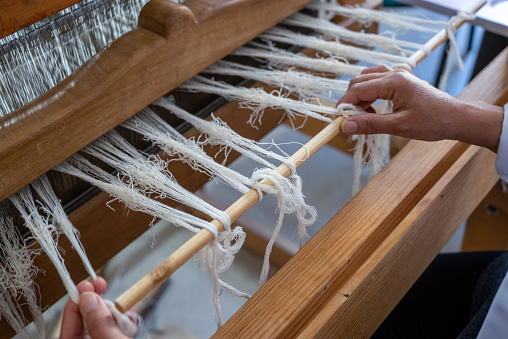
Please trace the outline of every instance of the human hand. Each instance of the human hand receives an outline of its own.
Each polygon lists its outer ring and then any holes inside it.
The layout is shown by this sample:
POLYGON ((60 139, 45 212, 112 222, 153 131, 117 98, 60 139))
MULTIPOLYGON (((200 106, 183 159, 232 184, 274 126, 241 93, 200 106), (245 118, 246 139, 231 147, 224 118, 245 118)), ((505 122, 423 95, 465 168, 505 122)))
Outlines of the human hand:
POLYGON ((124 335, 117 325, 110 312, 100 295, 106 291, 107 283, 103 278, 100 277, 93 282, 83 281, 77 285, 80 296, 79 305, 77 305, 69 299, 64 309, 64 313, 62 322, 61 339, 87 339, 96 338, 104 339, 108 338, 121 339, 127 339, 128 337, 124 335))
POLYGON ((347 134, 372 134, 385 133, 413 139, 432 141, 446 139, 453 139, 486 147, 497 152, 503 121, 503 108, 481 102, 465 102, 450 96, 404 70, 393 71, 384 66, 365 69, 362 74, 352 79, 345 95, 340 99, 339 103, 350 103, 357 106, 360 102, 369 102, 379 99, 392 100, 394 112, 389 114, 367 114, 352 116, 345 119, 341 129, 347 134))

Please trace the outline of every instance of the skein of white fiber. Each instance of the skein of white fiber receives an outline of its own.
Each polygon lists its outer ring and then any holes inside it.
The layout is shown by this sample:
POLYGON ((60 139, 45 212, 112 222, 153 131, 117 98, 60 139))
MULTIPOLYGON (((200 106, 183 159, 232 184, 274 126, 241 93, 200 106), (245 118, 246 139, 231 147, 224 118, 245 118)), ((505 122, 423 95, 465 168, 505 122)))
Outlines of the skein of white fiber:
MULTIPOLYGON (((461 72, 464 68, 464 65, 462 59, 455 37, 455 29, 452 24, 456 19, 460 18, 469 21, 475 20, 476 16, 474 13, 467 11, 459 11, 456 15, 450 18, 450 19, 445 27, 449 41, 449 48, 446 61, 445 68, 439 82, 438 87, 441 90, 445 91, 451 71, 452 67, 452 63, 453 55, 455 55, 456 61, 458 67, 461 72), (454 52, 452 54, 450 50, 454 52)), ((483 1, 476 0, 473 4, 472 8, 483 1)))
POLYGON ((343 44, 337 41, 327 41, 315 36, 304 35, 279 27, 273 27, 259 37, 273 41, 310 48, 344 58, 367 62, 374 65, 384 65, 391 67, 397 64, 407 64, 414 68, 416 64, 414 60, 404 56, 394 55, 387 53, 379 52, 343 44))
POLYGON ((31 185, 35 190, 41 199, 44 206, 42 208, 48 215, 52 216, 53 225, 58 228, 67 238, 80 257, 84 265, 86 270, 93 280, 97 279, 96 274, 87 256, 84 248, 79 239, 79 232, 72 224, 68 218, 59 200, 56 196, 49 182, 47 175, 45 174, 40 177, 31 183, 31 185))
POLYGON ((37 272, 37 268, 33 264, 34 257, 39 254, 39 251, 29 248, 20 242, 21 236, 18 230, 14 225, 12 217, 7 215, 5 202, 0 205, 0 247, 5 257, 4 261, 0 266, 0 283, 1 291, 0 312, 21 338, 29 338, 24 317, 19 306, 14 304, 13 299, 18 300, 24 298, 33 317, 34 321, 39 337, 44 338, 46 334, 46 330, 44 320, 41 309, 38 305, 38 299, 34 282, 34 278, 37 272))
POLYGON ((296 115, 311 117, 322 121, 329 122, 333 120, 325 115, 335 116, 337 112, 335 108, 326 106, 313 104, 303 101, 292 100, 282 96, 267 93, 260 88, 252 88, 236 87, 225 83, 212 80, 199 76, 196 76, 178 87, 191 92, 201 92, 217 94, 231 100, 238 100, 241 107, 253 110, 248 123, 254 127, 258 122, 261 123, 262 117, 265 109, 270 107, 276 109, 281 109, 285 111, 287 117, 292 121, 296 115))
POLYGON ((250 179, 237 172, 217 163, 209 156, 193 140, 189 140, 185 138, 172 127, 155 114, 151 114, 149 109, 145 108, 133 117, 121 124, 121 126, 133 131, 139 133, 160 147, 168 156, 175 156, 192 167, 195 170, 206 174, 211 177, 216 177, 242 194, 246 193, 250 189, 246 186, 250 184, 250 179))
MULTIPOLYGON (((316 212, 314 208, 305 204, 303 195, 301 191, 301 187, 296 187, 288 178, 283 178, 273 169, 266 169, 261 172, 269 179, 275 180, 279 183, 275 187, 268 185, 259 185, 257 175, 257 170, 248 181, 247 185, 252 187, 258 190, 260 201, 263 196, 263 192, 277 196, 278 202, 278 207, 281 212, 282 217, 286 213, 290 213, 297 212, 297 217, 299 221, 299 238, 302 239, 306 236, 305 226, 309 225, 314 221, 316 212), (311 217, 306 219, 308 213, 311 217), (288 203, 292 207, 287 207, 288 203)), ((136 131, 141 132, 148 138, 153 140, 155 133, 159 140, 162 149, 166 149, 168 145, 163 143, 168 141, 172 142, 176 139, 181 140, 180 136, 167 140, 169 135, 177 132, 163 121, 157 121, 160 119, 154 114, 145 110, 129 120, 127 127, 136 131), (150 120, 156 120, 157 127, 151 125, 150 120), (138 119, 137 124, 134 119, 138 119)), ((273 236, 273 240, 277 236, 280 225, 277 225, 273 236)), ((214 162, 206 165, 206 167, 212 166, 216 167, 219 165, 214 162)), ((188 157, 193 157, 196 162, 196 157, 190 153, 188 157)), ((268 257, 271 251, 270 249, 266 255, 268 257)), ((175 147, 171 146, 172 150, 175 147)))
POLYGON ((278 201, 279 216, 274 231, 266 249, 260 279, 260 284, 263 285, 266 281, 269 269, 269 259, 272 248, 281 228, 283 219, 285 214, 297 213, 296 214, 300 224, 299 230, 311 225, 314 223, 317 217, 317 213, 315 208, 306 204, 304 200, 304 196, 300 188, 294 185, 289 179, 284 177, 274 170, 266 168, 257 170, 252 174, 253 188, 254 188, 275 196, 278 201), (272 185, 259 184, 264 179, 269 180, 272 185))
POLYGON ((388 37, 378 34, 352 31, 334 23, 328 20, 316 18, 311 16, 300 13, 296 13, 282 22, 285 24, 300 27, 310 28, 324 34, 328 34, 336 38, 357 44, 370 47, 379 47, 384 50, 401 52, 407 55, 412 53, 416 50, 422 50, 429 54, 432 50, 423 44, 415 43, 411 41, 400 40, 393 37, 388 37), (403 48, 409 48, 409 50, 403 48))
MULTIPOLYGON (((287 164, 293 174, 296 169, 295 164, 287 157, 278 154, 260 147, 255 141, 242 137, 234 131, 224 122, 219 118, 212 115, 212 121, 208 121, 200 118, 182 109, 175 104, 173 98, 161 98, 152 104, 165 108, 177 116, 181 119, 191 124, 203 134, 196 142, 200 145, 220 145, 234 150, 269 168, 275 168, 277 167, 262 157, 274 159, 287 164)), ((152 112, 147 112, 147 114, 156 114, 152 112)), ((226 157, 229 152, 226 148, 226 157)))
POLYGON ((328 12, 342 15, 354 18, 359 22, 368 24, 375 22, 385 23, 394 27, 410 30, 425 32, 436 33, 438 32, 440 28, 446 26, 444 22, 415 17, 406 16, 394 13, 369 9, 358 7, 342 6, 338 4, 324 3, 312 2, 306 8, 318 10, 324 10, 328 12), (435 28, 437 25, 439 28, 435 28))
POLYGON ((326 58, 314 58, 306 56, 302 54, 297 54, 276 48, 271 44, 262 44, 251 42, 250 44, 257 48, 246 47, 242 47, 233 52, 232 55, 238 55, 251 57, 255 59, 266 60, 271 67, 279 68, 283 66, 292 66, 333 74, 338 76, 345 75, 358 75, 367 67, 354 64, 348 64, 344 59, 334 56, 326 58))
MULTIPOLYGON (((75 176, 87 181, 113 196, 115 200, 121 201, 130 209, 143 212, 158 218, 166 220, 177 226, 182 226, 196 233, 203 228, 209 230, 214 236, 214 241, 208 246, 213 246, 211 251, 205 250, 208 254, 200 253, 203 265, 207 265, 212 270, 216 268, 221 272, 230 266, 236 253, 242 247, 245 235, 240 226, 229 232, 223 232, 219 235, 216 228, 213 224, 176 209, 167 206, 142 194, 135 188, 125 183, 120 179, 106 172, 79 155, 75 154, 54 168, 55 170, 75 176), (218 242, 224 240, 224 247, 218 242), (234 239, 234 246, 230 245, 234 239)), ((219 279, 217 271, 209 271, 217 286, 223 286, 234 295, 245 297, 250 296, 233 288, 219 279)), ((218 295, 218 287, 214 291, 214 302, 217 312, 217 318, 221 319, 221 310, 218 295)), ((230 225, 225 221, 225 229, 231 229, 230 225)))
POLYGON ((55 267, 71 299, 74 303, 78 304, 79 300, 79 293, 66 268, 63 259, 58 250, 58 246, 54 237, 58 235, 55 226, 49 224, 47 219, 40 215, 29 186, 25 186, 21 190, 9 197, 9 199, 20 213, 25 222, 25 226, 29 229, 35 239, 47 255, 55 267))
MULTIPOLYGON (((247 139, 242 137, 232 130, 223 122, 215 116, 211 122, 197 117, 176 106, 173 101, 165 98, 162 98, 154 103, 168 110, 184 120, 192 124, 200 131, 206 134, 204 143, 215 145, 224 145, 231 148, 248 157, 265 165, 273 171, 277 167, 259 156, 258 154, 278 160, 288 166, 291 172, 290 178, 297 191, 302 192, 302 184, 301 179, 296 173, 296 166, 289 156, 283 156, 259 147, 253 140, 247 139)), ((297 228, 300 248, 306 236, 307 236, 306 227, 312 224, 305 218, 307 211, 307 205, 303 204, 303 198, 300 204, 300 210, 296 212, 299 223, 297 228)))
POLYGON ((337 79, 331 79, 291 69, 282 71, 275 69, 271 70, 253 67, 226 61, 219 61, 203 71, 203 73, 239 76, 245 79, 250 79, 262 82, 276 88, 280 88, 296 94, 302 99, 313 99, 325 96, 331 98, 335 96, 344 94, 347 90, 349 81, 337 79))
MULTIPOLYGON (((353 195, 359 192, 361 185, 360 181, 362 170, 362 166, 365 164, 371 167, 370 178, 371 178, 381 169, 388 160, 389 154, 389 138, 385 135, 358 135, 351 138, 356 141, 353 157, 355 166, 353 185, 353 195)), ((339 114, 347 118, 348 116, 363 114, 369 114, 359 107, 349 104, 340 104, 337 108, 339 114)), ((386 113, 391 112, 391 106, 388 101, 383 101, 382 106, 375 111, 386 113)))
POLYGON ((218 219, 225 227, 227 231, 231 231, 230 226, 231 222, 228 215, 224 212, 212 206, 194 194, 188 191, 178 184, 173 176, 165 169, 167 164, 159 158, 153 157, 150 159, 144 156, 121 136, 116 130, 112 130, 83 149, 83 151, 101 160, 119 171, 126 179, 129 184, 142 190, 147 194, 157 194, 158 197, 164 198, 168 197, 180 203, 198 210, 206 214, 214 219, 218 219))

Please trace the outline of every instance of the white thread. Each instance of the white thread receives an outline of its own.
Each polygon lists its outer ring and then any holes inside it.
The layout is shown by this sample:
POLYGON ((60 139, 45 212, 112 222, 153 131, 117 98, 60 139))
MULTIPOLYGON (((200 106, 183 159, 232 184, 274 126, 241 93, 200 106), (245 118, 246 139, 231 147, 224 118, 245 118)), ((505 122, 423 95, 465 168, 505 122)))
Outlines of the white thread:
POLYGON ((420 49, 425 51, 430 55, 430 50, 427 46, 409 41, 395 39, 394 37, 388 37, 377 34, 351 31, 342 26, 333 23, 328 20, 316 18, 311 16, 300 13, 296 13, 282 22, 286 24, 294 26, 310 28, 315 30, 324 34, 330 34, 334 37, 358 44, 371 47, 380 47, 386 50, 391 50, 408 54, 420 49), (412 50, 403 49, 402 47, 406 47, 412 49, 412 50))
MULTIPOLYGON (((274 165, 263 158, 265 157, 274 159, 286 164, 290 169, 292 175, 296 175, 296 167, 293 161, 289 157, 280 155, 274 152, 262 148, 254 141, 241 136, 234 131, 224 122, 219 118, 212 115, 212 121, 207 121, 189 113, 174 104, 172 99, 162 98, 153 103, 164 108, 191 124, 197 129, 204 134, 204 141, 201 137, 196 141, 201 145, 221 145, 234 150, 267 167, 275 169, 274 165)), ((153 113, 145 112, 148 114, 155 114, 153 113)))
POLYGON ((438 26, 442 27, 446 24, 444 22, 414 17, 410 17, 384 11, 373 10, 364 8, 343 6, 337 4, 323 3, 318 3, 314 2, 309 4, 306 8, 318 10, 324 10, 333 13, 355 18, 361 23, 372 23, 373 21, 386 23, 392 26, 410 30, 425 32, 437 33, 439 29, 426 26, 438 26))
POLYGON ((122 2, 106 3, 88 13, 81 16, 76 20, 67 19, 63 25, 51 23, 58 17, 72 15, 72 11, 87 11, 86 3, 72 6, 33 25, 0 39, 0 47, 5 44, 10 46, 0 57, 0 117, 4 116, 41 95, 63 80, 112 41, 136 27, 140 11, 148 0, 127 0, 122 2), (55 30, 47 30, 37 34, 28 34, 41 29, 42 26, 50 27, 54 24, 55 30))
POLYGON ((227 231, 231 231, 231 221, 226 213, 212 206, 197 196, 181 187, 171 173, 166 170, 167 163, 159 158, 154 156, 147 158, 140 153, 117 132, 112 130, 83 149, 83 151, 101 160, 119 171, 126 179, 130 186, 140 189, 148 195, 155 194, 161 198, 169 197, 178 202, 196 209, 221 222, 227 231))
POLYGON ((306 204, 300 187, 295 186, 290 180, 284 177, 274 170, 270 169, 262 169, 254 171, 252 178, 253 187, 259 187, 262 191, 277 197, 278 201, 279 216, 272 236, 266 248, 260 280, 262 286, 266 281, 269 269, 269 257, 274 243, 282 225, 283 218, 285 214, 295 213, 299 221, 298 230, 305 232, 299 239, 301 242, 306 235, 305 229, 305 228, 313 224, 318 215, 315 208, 306 204), (273 185, 267 185, 259 183, 264 179, 270 181, 273 185), (307 213, 309 216, 307 219, 307 213))
POLYGON ((267 93, 259 88, 249 88, 237 87, 221 82, 210 80, 200 76, 196 76, 183 84, 179 88, 194 92, 199 92, 212 93, 223 96, 229 100, 237 100, 241 102, 241 107, 251 109, 253 112, 250 117, 249 122, 252 126, 261 121, 265 109, 270 107, 276 109, 282 109, 286 112, 286 116, 292 120, 296 116, 306 116, 330 123, 332 119, 324 115, 330 115, 334 116, 337 112, 334 108, 325 106, 312 104, 304 101, 303 102, 289 99, 280 94, 276 95, 267 93))
POLYGON ((326 96, 330 98, 345 93, 347 90, 349 82, 344 80, 334 79, 330 79, 313 75, 308 73, 300 72, 294 69, 290 69, 283 71, 275 69, 271 70, 263 69, 225 61, 220 61, 204 70, 203 73, 218 74, 237 76, 262 82, 271 86, 289 91, 297 94, 302 99, 307 99, 318 98, 322 96, 326 96))
POLYGON ((87 256, 84 248, 79 238, 79 231, 72 225, 65 212, 61 204, 50 185, 47 175, 44 174, 40 177, 31 183, 31 185, 35 190, 41 199, 43 204, 42 208, 46 213, 52 217, 53 225, 58 228, 59 232, 63 233, 67 238, 78 254, 82 261, 89 275, 95 280, 98 278, 87 256))
MULTIPOLYGON (((476 15, 468 11, 460 11, 454 16, 450 18, 445 27, 448 37, 450 50, 454 52, 446 51, 448 53, 445 65, 445 68, 439 82, 438 87, 441 90, 445 91, 449 76, 451 72, 453 55, 455 55, 458 68, 462 71, 464 69, 464 65, 458 47, 455 37, 455 29, 453 23, 459 19, 463 19, 467 21, 471 21, 475 19, 476 15)), ((476 7, 478 0, 474 4, 476 7)))
POLYGON ((313 58, 300 54, 295 54, 284 50, 278 49, 269 44, 265 45, 266 44, 250 43, 257 48, 242 47, 233 52, 232 55, 239 55, 251 57, 257 59, 266 60, 271 67, 291 66, 295 66, 317 71, 333 74, 338 76, 345 75, 359 75, 367 67, 347 63, 341 58, 334 56, 327 58, 313 58))
MULTIPOLYGON (((164 219, 175 225, 184 227, 195 233, 204 228, 212 233, 214 240, 211 244, 213 245, 213 258, 209 255, 204 255, 200 252, 201 262, 204 266, 207 263, 213 262, 211 268, 217 267, 218 272, 209 272, 212 277, 216 277, 218 273, 223 271, 231 265, 234 255, 242 245, 246 234, 238 226, 230 232, 223 232, 219 235, 216 227, 211 223, 202 220, 191 215, 165 205, 138 192, 136 188, 124 183, 121 179, 106 172, 91 163, 80 155, 76 154, 54 168, 55 170, 72 175, 76 176, 97 186, 112 196, 116 200, 123 202, 130 209, 143 212, 151 215, 157 218, 164 219), (218 241, 225 241, 225 247, 220 245, 218 241), (233 239, 235 242, 234 247, 229 245, 233 239)), ((220 320, 220 305, 214 291, 214 303, 218 312, 217 316, 220 320)), ((231 289, 234 293, 237 290, 231 289)), ((244 296, 239 292, 239 296, 244 296)))
POLYGON ((128 310, 125 314, 120 312, 115 306, 113 302, 104 298, 105 303, 112 315, 115 321, 122 333, 129 337, 134 337, 138 329, 141 325, 141 319, 137 313, 129 311, 128 310))
POLYGON ((98 187, 112 196, 114 199, 109 202, 119 201, 124 203, 129 209, 149 214, 157 218, 166 220, 176 226, 183 227, 196 234, 202 228, 208 229, 212 234, 216 234, 216 228, 209 223, 182 211, 165 205, 142 194, 135 188, 125 183, 119 178, 110 174, 91 163, 79 154, 75 154, 54 168, 55 170, 75 176, 84 180, 98 187))
POLYGON ((337 41, 327 41, 314 36, 309 36, 293 32, 289 30, 277 27, 273 27, 259 37, 274 41, 301 46, 317 50, 344 58, 368 62, 374 65, 384 65, 392 67, 396 63, 406 63, 410 65, 414 68, 415 62, 411 59, 407 57, 378 52, 342 44, 337 41))
POLYGON ((195 170, 206 174, 211 177, 217 177, 241 193, 245 193, 250 189, 246 186, 250 182, 248 178, 222 165, 217 163, 209 156, 192 140, 189 140, 180 135, 176 130, 155 114, 151 114, 149 109, 145 108, 130 119, 120 125, 121 126, 139 133, 159 146, 164 152, 170 156, 176 156, 182 161, 188 164, 195 170))
MULTIPOLYGON (((361 188, 361 180, 362 167, 364 164, 370 167, 370 174, 369 179, 371 178, 381 170, 389 159, 389 137, 386 135, 355 135, 352 139, 356 140, 356 144, 354 148, 354 154, 353 156, 355 167, 353 183, 353 195, 357 194, 361 188)), ((340 104, 337 108, 339 114, 347 118, 348 116, 363 114, 369 114, 359 107, 349 104, 340 104)), ((383 101, 383 105, 376 109, 377 112, 389 113, 391 110, 390 102, 383 101)))
POLYGON ((1 289, 0 300, 0 312, 21 338, 30 338, 25 327, 26 323, 19 306, 14 305, 13 299, 17 300, 24 298, 33 317, 39 337, 44 338, 46 334, 46 330, 41 310, 38 304, 38 300, 33 280, 37 272, 37 268, 33 266, 34 257, 40 253, 25 246, 20 242, 22 238, 18 230, 14 225, 12 218, 7 215, 5 203, 0 205, 0 247, 5 256, 3 262, 0 266, 0 285, 1 289))
POLYGON ((25 226, 29 229, 35 239, 47 255, 55 267, 71 300, 77 304, 79 303, 79 292, 64 264, 64 260, 61 256, 58 250, 57 239, 53 238, 58 236, 57 230, 55 226, 49 223, 47 218, 43 217, 39 212, 29 186, 26 186, 8 198, 14 205, 21 215, 25 222, 25 226))

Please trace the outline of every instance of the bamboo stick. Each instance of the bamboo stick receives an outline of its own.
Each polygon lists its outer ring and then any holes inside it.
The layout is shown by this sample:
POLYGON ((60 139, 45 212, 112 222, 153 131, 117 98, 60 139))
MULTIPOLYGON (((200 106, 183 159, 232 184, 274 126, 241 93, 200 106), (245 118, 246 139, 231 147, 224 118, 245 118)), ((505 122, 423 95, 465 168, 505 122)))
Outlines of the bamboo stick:
MULTIPOLYGON (((213 236, 208 230, 203 229, 186 242, 160 264, 131 287, 116 299, 115 304, 119 311, 124 312, 130 309, 145 296, 173 274, 176 270, 189 260, 203 248, 213 240, 213 236)), ((326 127, 295 153, 291 157, 297 168, 340 133, 342 123, 345 118, 341 116, 336 119, 326 127)), ((257 203, 259 199, 257 190, 251 189, 228 208, 224 211, 229 215, 232 222, 236 221, 239 217, 257 203)), ((447 33, 444 28, 424 44, 427 48, 433 51, 441 44, 447 40, 447 33)), ((417 64, 424 60, 427 55, 423 50, 419 50, 412 54, 410 58, 417 64)), ((283 164, 276 169, 278 173, 285 177, 290 176, 290 170, 287 165, 283 164)), ((467 21, 461 17, 453 19, 451 23, 456 30, 467 21)), ((485 4, 486 0, 482 0, 474 4, 470 10, 471 12, 475 12, 485 4)), ((211 223, 216 226, 218 231, 221 232, 225 229, 221 222, 215 219, 211 223)), ((366 102, 358 104, 363 110, 367 109, 374 102, 366 102)), ((271 184, 268 180, 264 179, 260 184, 271 184)))

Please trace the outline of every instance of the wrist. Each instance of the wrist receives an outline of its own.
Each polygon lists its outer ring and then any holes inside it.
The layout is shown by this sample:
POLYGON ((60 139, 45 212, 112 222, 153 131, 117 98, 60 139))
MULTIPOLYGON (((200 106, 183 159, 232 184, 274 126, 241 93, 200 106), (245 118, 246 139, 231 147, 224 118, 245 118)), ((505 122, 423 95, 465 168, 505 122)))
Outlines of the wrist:
POLYGON ((457 134, 454 139, 464 142, 488 148, 494 152, 497 152, 503 124, 504 112, 503 108, 483 102, 465 102, 456 109, 459 109, 457 122, 456 130, 457 134))

